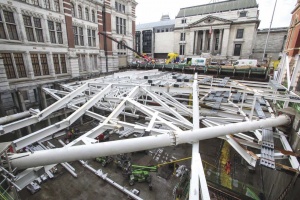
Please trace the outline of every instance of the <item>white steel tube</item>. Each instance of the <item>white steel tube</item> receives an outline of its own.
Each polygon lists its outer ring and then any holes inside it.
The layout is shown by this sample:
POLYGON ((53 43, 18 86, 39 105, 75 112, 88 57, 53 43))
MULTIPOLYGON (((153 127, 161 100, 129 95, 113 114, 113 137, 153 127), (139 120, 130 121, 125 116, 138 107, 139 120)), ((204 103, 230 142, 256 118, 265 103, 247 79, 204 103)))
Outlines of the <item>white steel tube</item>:
POLYGON ((30 111, 25 111, 23 112, 7 116, 1 117, 0 120, 0 125, 3 124, 7 123, 23 118, 31 116, 30 111))
POLYGON ((123 140, 114 141, 95 144, 75 146, 34 152, 32 153, 25 153, 15 154, 10 157, 11 164, 19 169, 23 169, 31 167, 42 166, 52 164, 75 161, 82 159, 92 159, 98 157, 106 156, 145 150, 168 146, 171 146, 186 143, 193 143, 202 140, 218 137, 225 135, 265 128, 280 126, 290 123, 290 118, 284 114, 276 118, 270 118, 257 121, 243 122, 213 127, 187 131, 170 131, 169 134, 164 134, 153 136, 123 140))

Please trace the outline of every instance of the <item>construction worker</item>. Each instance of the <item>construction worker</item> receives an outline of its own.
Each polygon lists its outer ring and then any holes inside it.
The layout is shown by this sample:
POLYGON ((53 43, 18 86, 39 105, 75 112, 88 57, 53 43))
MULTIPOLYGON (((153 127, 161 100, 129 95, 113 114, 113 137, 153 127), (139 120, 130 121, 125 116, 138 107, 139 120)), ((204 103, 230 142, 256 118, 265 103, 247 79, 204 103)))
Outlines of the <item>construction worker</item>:
POLYGON ((230 160, 228 160, 225 165, 225 170, 228 176, 230 174, 231 168, 231 164, 230 160))

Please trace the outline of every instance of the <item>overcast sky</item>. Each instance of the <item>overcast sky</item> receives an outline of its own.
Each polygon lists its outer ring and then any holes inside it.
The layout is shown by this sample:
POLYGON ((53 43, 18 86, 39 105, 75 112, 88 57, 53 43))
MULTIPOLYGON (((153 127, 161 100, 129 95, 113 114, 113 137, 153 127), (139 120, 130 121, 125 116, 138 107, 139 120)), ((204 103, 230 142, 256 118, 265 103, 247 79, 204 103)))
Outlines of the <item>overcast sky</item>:
MULTIPOLYGON (((212 0, 136 0, 138 3, 136 10, 137 24, 141 24, 146 23, 159 21, 162 14, 169 14, 171 19, 175 19, 175 16, 179 13, 180 8, 187 7, 209 3, 212 0)), ((278 0, 273 22, 272 27, 288 27, 290 23, 291 16, 291 12, 295 7, 297 0, 278 0)), ((261 21, 259 28, 267 28, 269 27, 275 2, 275 0, 257 0, 259 6, 260 14, 259 18, 261 21)))

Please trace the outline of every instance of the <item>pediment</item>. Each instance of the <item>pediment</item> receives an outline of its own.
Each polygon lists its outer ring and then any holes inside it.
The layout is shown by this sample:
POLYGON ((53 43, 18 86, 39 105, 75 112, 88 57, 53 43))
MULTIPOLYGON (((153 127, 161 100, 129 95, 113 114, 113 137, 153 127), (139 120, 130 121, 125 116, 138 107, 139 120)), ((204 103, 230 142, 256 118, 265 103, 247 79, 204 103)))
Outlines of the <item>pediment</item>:
POLYGON ((217 17, 210 15, 208 16, 207 16, 189 25, 189 27, 207 26, 216 25, 227 24, 231 24, 232 22, 233 21, 222 18, 217 17))

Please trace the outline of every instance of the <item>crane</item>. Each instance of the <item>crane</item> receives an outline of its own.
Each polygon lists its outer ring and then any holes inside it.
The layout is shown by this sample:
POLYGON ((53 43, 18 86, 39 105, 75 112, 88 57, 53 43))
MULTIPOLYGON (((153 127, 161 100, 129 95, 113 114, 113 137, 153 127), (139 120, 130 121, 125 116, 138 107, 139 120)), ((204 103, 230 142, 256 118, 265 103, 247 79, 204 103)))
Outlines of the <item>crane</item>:
POLYGON ((134 49, 128 46, 121 41, 119 41, 116 39, 103 32, 98 32, 98 34, 103 36, 121 45, 137 54, 139 56, 143 58, 148 62, 151 62, 152 60, 152 58, 148 56, 144 55, 140 53, 134 49))

